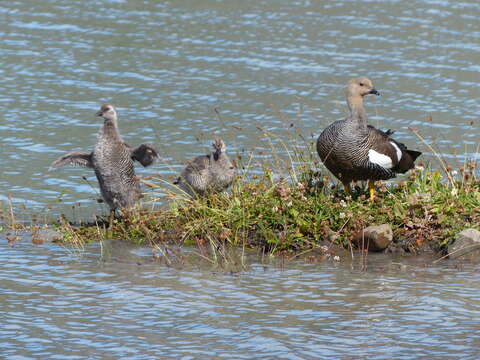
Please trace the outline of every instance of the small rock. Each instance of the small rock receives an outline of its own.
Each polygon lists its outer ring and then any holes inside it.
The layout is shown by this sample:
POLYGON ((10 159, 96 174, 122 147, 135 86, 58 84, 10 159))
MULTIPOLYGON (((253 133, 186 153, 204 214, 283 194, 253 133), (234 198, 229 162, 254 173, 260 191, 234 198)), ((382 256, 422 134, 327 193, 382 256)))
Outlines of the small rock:
POLYGON ((383 224, 379 225, 370 226, 361 231, 354 236, 353 241, 359 248, 365 248, 373 252, 379 252, 385 250, 393 240, 393 232, 389 224, 383 224))
POLYGON ((449 258, 454 259, 461 258, 471 260, 480 260, 480 231, 469 228, 471 229, 466 229, 459 233, 454 243, 448 246, 448 250, 449 258))

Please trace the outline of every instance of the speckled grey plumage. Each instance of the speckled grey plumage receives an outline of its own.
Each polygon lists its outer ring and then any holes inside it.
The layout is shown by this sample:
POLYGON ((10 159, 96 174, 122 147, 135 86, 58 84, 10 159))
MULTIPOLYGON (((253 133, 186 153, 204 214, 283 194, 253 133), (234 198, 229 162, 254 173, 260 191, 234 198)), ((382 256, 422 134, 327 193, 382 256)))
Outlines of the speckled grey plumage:
POLYGON ((178 179, 174 183, 181 189, 192 196, 197 195, 201 195, 207 192, 216 192, 221 191, 229 187, 233 181, 235 173, 235 169, 226 152, 226 146, 222 140, 217 139, 212 143, 213 153, 202 156, 199 156, 189 163, 183 171, 178 179))
POLYGON ((414 167, 414 161, 421 153, 416 151, 408 150, 405 145, 390 138, 392 131, 383 132, 367 124, 367 115, 363 105, 363 96, 369 94, 378 94, 370 80, 366 78, 351 79, 346 88, 349 113, 347 119, 334 122, 323 131, 317 141, 317 151, 324 165, 345 185, 357 180, 385 180, 395 177, 397 172, 403 173, 414 167), (392 168, 384 167, 370 161, 369 156, 370 149, 385 155, 392 159, 392 168), (402 155, 399 160, 395 147, 392 142, 401 150, 402 155))
POLYGON ((119 209, 127 209, 133 207, 142 196, 139 180, 135 174, 133 160, 139 161, 142 165, 147 166, 151 164, 158 157, 158 153, 151 145, 143 144, 136 148, 133 148, 124 142, 119 132, 117 121, 117 115, 113 106, 109 104, 104 104, 96 115, 104 117, 104 123, 99 132, 96 144, 93 151, 89 153, 84 151, 72 151, 61 157, 51 164, 51 168, 57 168, 66 165, 78 165, 93 168, 100 186, 101 193, 104 200, 109 206, 112 211, 119 209))

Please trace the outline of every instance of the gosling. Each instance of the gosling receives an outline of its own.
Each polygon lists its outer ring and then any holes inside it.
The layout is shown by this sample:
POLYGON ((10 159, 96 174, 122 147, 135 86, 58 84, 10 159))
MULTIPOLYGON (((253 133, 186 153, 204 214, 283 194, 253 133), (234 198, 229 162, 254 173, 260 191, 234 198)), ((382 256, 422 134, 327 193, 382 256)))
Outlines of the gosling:
POLYGON ((213 193, 222 191, 226 189, 232 184, 235 174, 235 168, 226 153, 226 145, 221 139, 217 139, 212 142, 213 152, 210 154, 199 156, 189 163, 174 183, 182 190, 193 197, 205 195, 207 193, 213 193))

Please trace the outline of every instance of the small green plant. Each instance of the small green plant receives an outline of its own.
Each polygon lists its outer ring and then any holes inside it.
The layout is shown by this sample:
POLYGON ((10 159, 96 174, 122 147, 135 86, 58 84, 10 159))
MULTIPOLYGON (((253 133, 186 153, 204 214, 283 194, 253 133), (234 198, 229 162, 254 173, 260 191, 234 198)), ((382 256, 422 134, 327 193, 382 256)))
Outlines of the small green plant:
MULTIPOLYGON (((415 251, 426 245, 439 249, 445 246, 460 231, 466 228, 480 229, 480 182, 476 175, 477 161, 465 162, 463 167, 454 172, 439 156, 440 171, 420 167, 413 170, 399 182, 377 182, 379 193, 374 202, 369 200, 363 184, 356 184, 350 197, 333 184, 326 171, 322 169, 314 150, 313 138, 307 139, 291 125, 288 129, 291 148, 273 134, 259 127, 260 137, 271 146, 267 158, 263 151, 249 152, 237 157, 238 176, 228 193, 214 193, 192 199, 172 188, 171 182, 153 176, 143 183, 166 195, 168 203, 161 208, 139 209, 132 210, 121 219, 99 220, 90 224, 78 224, 74 226, 64 219, 59 221, 58 230, 64 234, 63 239, 80 249, 86 241, 118 239, 155 247, 158 253, 167 254, 166 244, 195 245, 202 258, 230 264, 243 262, 243 251, 247 248, 256 248, 272 254, 289 252, 304 253, 314 249, 326 249, 332 242, 350 249, 352 238, 366 226, 387 223, 393 228, 395 239, 400 239, 406 251, 415 251), (227 250, 232 247, 243 249, 239 260, 227 250)), ((11 202, 3 212, 7 226, 14 228, 18 226, 11 202)))
POLYGON ((407 240, 413 250, 431 241, 440 246, 444 245, 457 233, 467 227, 480 228, 480 186, 474 175, 475 164, 471 163, 467 169, 462 171, 457 179, 447 179, 440 172, 432 170, 413 170, 406 180, 393 184, 379 183, 380 196, 373 202, 369 201, 364 190, 357 186, 350 197, 330 184, 329 179, 313 171, 297 172, 298 182, 280 178, 273 180, 271 169, 266 169, 263 174, 249 180, 239 179, 234 184, 230 194, 221 193, 190 200, 179 198, 165 208, 154 211, 137 211, 121 221, 115 221, 107 228, 96 227, 68 228, 67 230, 89 239, 116 238, 144 244, 157 244, 165 241, 209 247, 214 255, 224 245, 261 248, 269 252, 300 251, 319 246, 333 237, 338 244, 347 248, 352 237, 363 228, 372 224, 389 223, 395 231, 395 237, 407 240))

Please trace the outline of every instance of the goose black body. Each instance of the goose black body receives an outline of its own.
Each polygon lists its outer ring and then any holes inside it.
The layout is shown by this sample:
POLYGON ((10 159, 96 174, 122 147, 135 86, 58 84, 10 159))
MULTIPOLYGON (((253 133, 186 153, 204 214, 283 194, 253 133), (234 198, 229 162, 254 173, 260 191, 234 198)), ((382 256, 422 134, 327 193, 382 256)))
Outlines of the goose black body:
POLYGON ((363 105, 363 97, 368 94, 380 95, 369 79, 364 77, 350 80, 347 85, 346 91, 349 114, 347 119, 334 122, 323 131, 317 141, 317 151, 322 161, 329 171, 342 182, 348 194, 350 190, 351 181, 369 180, 370 200, 374 199, 374 181, 385 180, 395 177, 397 173, 404 173, 413 168, 416 159, 422 152, 407 149, 405 145, 391 138, 393 131, 389 130, 385 132, 367 124, 367 115, 363 105))

